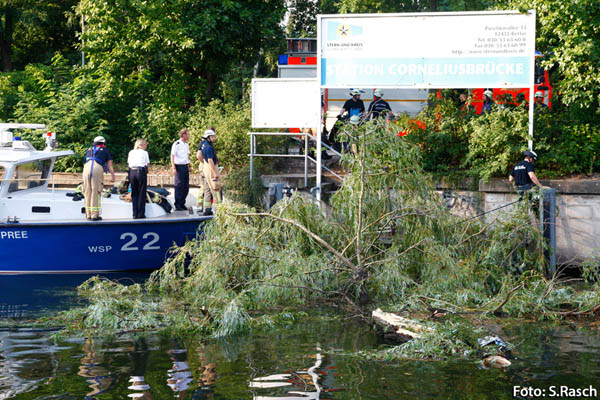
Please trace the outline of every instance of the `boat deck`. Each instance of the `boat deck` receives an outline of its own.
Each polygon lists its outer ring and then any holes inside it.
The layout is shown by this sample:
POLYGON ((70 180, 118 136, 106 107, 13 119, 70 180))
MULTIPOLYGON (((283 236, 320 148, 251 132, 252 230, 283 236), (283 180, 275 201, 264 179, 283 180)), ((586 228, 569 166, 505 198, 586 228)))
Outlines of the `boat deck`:
POLYGON ((79 225, 102 224, 121 224, 125 223, 130 224, 152 224, 169 223, 187 221, 196 221, 211 220, 214 216, 190 215, 189 211, 174 211, 163 216, 153 217, 148 217, 143 219, 123 218, 108 218, 98 221, 92 221, 77 219, 61 219, 60 221, 54 220, 16 221, 18 222, 1 221, 0 226, 4 227, 32 225, 52 225, 56 224, 65 225, 79 225))

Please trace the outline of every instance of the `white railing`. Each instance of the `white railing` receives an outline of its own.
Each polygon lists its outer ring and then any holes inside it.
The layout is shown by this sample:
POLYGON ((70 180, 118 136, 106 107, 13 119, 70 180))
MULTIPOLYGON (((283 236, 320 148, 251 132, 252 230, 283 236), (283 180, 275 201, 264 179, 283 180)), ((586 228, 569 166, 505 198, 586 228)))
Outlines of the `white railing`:
MULTIPOLYGON (((314 163, 316 166, 318 161, 308 155, 308 145, 309 139, 313 141, 317 142, 317 138, 309 133, 307 132, 294 133, 286 132, 247 132, 250 137, 250 153, 248 154, 250 158, 250 180, 252 180, 254 167, 254 157, 273 157, 296 158, 304 158, 304 181, 305 187, 308 187, 308 169, 309 161, 314 163), (304 154, 280 154, 260 153, 256 153, 257 146, 256 139, 257 136, 276 136, 303 137, 304 143, 304 154)), ((322 169, 327 171, 342 181, 342 177, 325 166, 321 165, 322 169)), ((341 157, 341 154, 326 144, 321 142, 321 146, 323 146, 327 149, 332 151, 337 155, 341 157)), ((320 146, 315 150, 316 151, 320 151, 320 146)))

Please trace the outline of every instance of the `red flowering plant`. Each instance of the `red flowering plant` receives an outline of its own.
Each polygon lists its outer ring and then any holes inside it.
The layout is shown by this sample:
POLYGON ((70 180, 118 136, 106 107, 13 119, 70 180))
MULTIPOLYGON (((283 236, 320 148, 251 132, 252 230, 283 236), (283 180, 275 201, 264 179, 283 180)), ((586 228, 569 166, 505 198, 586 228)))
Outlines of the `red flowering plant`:
POLYGON ((423 133, 426 129, 426 125, 422 120, 410 118, 407 114, 403 114, 396 117, 395 124, 397 128, 397 136, 402 137, 412 133, 423 133))

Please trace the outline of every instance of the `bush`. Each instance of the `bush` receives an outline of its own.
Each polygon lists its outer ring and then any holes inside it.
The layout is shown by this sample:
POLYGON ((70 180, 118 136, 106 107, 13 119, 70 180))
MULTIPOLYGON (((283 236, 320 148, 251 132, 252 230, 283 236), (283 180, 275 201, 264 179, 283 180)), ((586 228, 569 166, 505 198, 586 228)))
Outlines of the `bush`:
POLYGON ((250 170, 248 164, 242 168, 230 171, 226 177, 224 187, 225 197, 232 201, 246 204, 254 208, 260 209, 264 208, 264 198, 266 190, 261 179, 261 172, 255 168, 253 172, 253 178, 251 182, 249 178, 250 170))
POLYGON ((507 109, 496 109, 492 112, 484 114, 470 120, 467 127, 470 131, 469 151, 463 165, 472 167, 478 173, 482 179, 486 180, 493 176, 508 176, 511 167, 519 157, 521 152, 527 149, 528 131, 528 114, 523 110, 505 108, 507 109))
MULTIPOLYGON (((240 168, 248 164, 249 160, 248 154, 250 149, 250 138, 248 134, 251 130, 251 106, 248 101, 240 102, 224 102, 217 99, 212 101, 206 106, 195 106, 191 111, 191 116, 189 120, 189 127, 191 132, 190 147, 196 149, 201 141, 205 130, 211 127, 216 129, 217 137, 215 147, 219 160, 219 164, 229 170, 240 168)), ((284 142, 288 138, 274 137, 264 137, 260 139, 261 153, 275 152, 284 147, 284 142)), ((197 167, 197 160, 193 157, 192 164, 197 167)))
MULTIPOLYGON (((464 157, 468 150, 468 132, 466 123, 472 115, 471 113, 465 114, 449 96, 444 95, 441 100, 432 95, 430 99, 431 106, 425 108, 413 119, 408 119, 408 132, 407 139, 420 146, 422 152, 424 170, 431 172, 447 173, 456 171, 464 161, 464 157)), ((406 125, 406 121, 400 123, 406 125)))
POLYGON ((536 116, 534 137, 536 149, 540 148, 544 152, 540 156, 539 167, 540 175, 547 177, 558 177, 573 174, 586 174, 590 175, 594 172, 600 170, 600 161, 598 155, 600 151, 600 128, 598 124, 574 118, 565 118, 566 113, 544 113, 536 116))

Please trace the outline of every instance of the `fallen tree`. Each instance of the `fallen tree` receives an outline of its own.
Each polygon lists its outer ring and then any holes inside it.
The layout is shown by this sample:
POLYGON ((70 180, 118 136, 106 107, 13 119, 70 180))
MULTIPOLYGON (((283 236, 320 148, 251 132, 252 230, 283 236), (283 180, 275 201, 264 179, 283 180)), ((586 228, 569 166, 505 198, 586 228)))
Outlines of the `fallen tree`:
POLYGON ((531 225, 528 204, 520 204, 504 218, 489 224, 477 219, 463 220, 449 212, 421 167, 419 148, 388 131, 387 126, 374 123, 347 127, 341 138, 355 144, 356 152, 344 155, 342 162, 348 172, 342 188, 332 197, 332 214, 324 215, 316 205, 298 196, 278 202, 269 212, 260 212, 240 204, 223 204, 201 237, 177 249, 176 255, 144 284, 125 286, 96 277, 80 287, 80 294, 90 301, 89 306, 63 315, 61 319, 72 327, 119 330, 167 328, 220 336, 243 332, 259 325, 273 325, 291 309, 303 309, 308 306, 332 306, 369 321, 371 310, 377 307, 414 312, 443 308, 452 313, 504 314, 511 316, 534 316, 538 318, 563 318, 565 312, 593 311, 600 302, 600 292, 595 284, 587 290, 578 291, 560 284, 560 275, 548 281, 544 276, 543 246, 539 232, 531 225))

